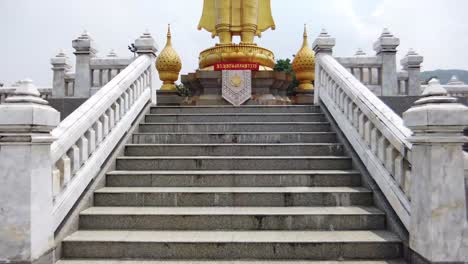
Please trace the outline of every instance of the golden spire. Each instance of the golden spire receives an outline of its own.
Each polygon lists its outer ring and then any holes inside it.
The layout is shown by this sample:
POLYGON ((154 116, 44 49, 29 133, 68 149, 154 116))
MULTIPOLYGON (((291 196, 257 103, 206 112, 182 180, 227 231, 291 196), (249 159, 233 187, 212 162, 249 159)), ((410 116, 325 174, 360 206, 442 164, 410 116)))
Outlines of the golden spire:
POLYGON ((168 24, 167 40, 166 45, 158 57, 156 63, 156 67, 158 71, 160 79, 163 83, 161 90, 172 91, 176 91, 175 81, 177 81, 182 67, 181 59, 175 50, 172 46, 172 38, 171 33, 170 24, 168 24))
POLYGON ((314 87, 312 83, 314 81, 315 69, 315 55, 308 42, 307 25, 305 24, 304 26, 303 43, 301 48, 294 58, 292 66, 294 71, 296 74, 296 79, 300 82, 299 89, 304 90, 313 90, 314 87))

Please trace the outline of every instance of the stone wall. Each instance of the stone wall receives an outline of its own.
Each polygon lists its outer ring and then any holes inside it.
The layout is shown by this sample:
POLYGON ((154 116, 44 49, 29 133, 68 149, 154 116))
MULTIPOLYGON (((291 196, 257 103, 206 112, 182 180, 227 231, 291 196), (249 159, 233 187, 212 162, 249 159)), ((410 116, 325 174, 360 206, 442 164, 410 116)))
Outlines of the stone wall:
POLYGON ((51 106, 55 109, 60 112, 60 119, 63 120, 73 112, 87 100, 87 98, 49 98, 48 101, 50 105, 51 106))

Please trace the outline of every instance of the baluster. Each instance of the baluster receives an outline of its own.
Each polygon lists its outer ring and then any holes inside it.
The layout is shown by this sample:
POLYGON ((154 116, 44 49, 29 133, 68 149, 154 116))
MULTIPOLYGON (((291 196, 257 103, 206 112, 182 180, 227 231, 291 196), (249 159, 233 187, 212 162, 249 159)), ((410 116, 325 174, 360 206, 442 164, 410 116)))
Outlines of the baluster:
POLYGON ((109 133, 110 128, 109 121, 110 121, 108 113, 109 113, 109 110, 101 116, 101 122, 103 126, 102 132, 103 134, 103 139, 105 139, 109 133))
POLYGON ((367 119, 364 125, 364 139, 366 143, 370 146, 371 142, 371 133, 373 126, 371 121, 367 119))
POLYGON ((78 146, 77 145, 73 145, 68 151, 67 154, 71 161, 71 166, 72 174, 74 174, 79 170, 81 166, 80 157, 80 150, 78 146))
POLYGON ((364 114, 364 113, 361 112, 359 116, 359 124, 358 128, 359 134, 362 140, 363 139, 365 138, 365 131, 364 126, 367 118, 366 117, 364 114))
POLYGON ((390 173, 394 178, 395 172, 395 160, 397 156, 397 152, 393 146, 390 143, 386 150, 385 161, 385 166, 386 168, 390 173))
POLYGON ((135 100, 134 94, 133 89, 134 91, 134 85, 131 85, 129 91, 128 89, 129 97, 130 102, 129 103, 131 107, 134 104, 135 100))
POLYGON ((343 112, 346 118, 348 117, 348 103, 349 99, 345 93, 344 92, 343 105, 343 112))
POLYGON ((95 130, 92 127, 88 129, 88 130, 85 134, 88 140, 89 148, 88 147, 89 152, 89 156, 95 151, 96 147, 96 134, 95 130))
POLYGON ((104 137, 103 132, 103 123, 99 120, 94 124, 93 129, 95 130, 96 134, 96 146, 100 146, 99 145, 102 141, 104 137))
POLYGON ((374 125, 371 131, 371 138, 370 142, 371 150, 376 156, 377 154, 378 147, 378 143, 379 131, 378 130, 374 125))
POLYGON ((61 188, 67 186, 71 179, 71 162, 69 157, 65 154, 57 161, 56 166, 56 167, 60 172, 61 177, 60 181, 60 184, 61 188))
POLYGON ((353 116, 353 120, 352 122, 354 127, 357 129, 359 128, 359 119, 361 111, 360 110, 358 106, 356 105, 354 105, 353 116))
POLYGON ((119 101, 120 111, 119 116, 120 114, 120 119, 122 119, 125 114, 125 101, 123 97, 122 96, 117 100, 119 101))
POLYGON ((62 188, 61 183, 61 174, 60 170, 56 167, 54 167, 52 174, 52 190, 54 198, 55 199, 60 193, 62 188))
POLYGON ((87 138, 86 139, 83 135, 78 141, 78 143, 77 145, 80 151, 80 162, 82 166, 87 160, 89 155, 88 149, 89 145, 87 138))
POLYGON ((385 164, 385 155, 387 148, 389 144, 388 140, 382 135, 381 135, 378 140, 378 150, 377 155, 379 159, 382 163, 384 166, 385 164))
POLYGON ((348 97, 348 115, 347 117, 351 124, 353 123, 354 106, 354 104, 351 98, 348 97))
POLYGON ((108 110, 107 114, 109 118, 109 133, 115 125, 116 119, 117 121, 115 114, 117 112, 116 109, 116 104, 113 104, 108 110))
POLYGON ((402 190, 404 189, 404 166, 404 158, 399 153, 395 159, 394 164, 395 169, 394 174, 394 178, 397 183, 398 183, 402 190))
POLYGON ((121 106, 120 100, 119 98, 115 104, 114 113, 114 123, 113 127, 120 121, 121 115, 121 108, 120 110, 121 106))
POLYGON ((129 109, 130 105, 130 102, 128 90, 125 93, 124 91, 124 96, 123 94, 125 109, 124 107, 125 112, 123 113, 127 113, 129 109))

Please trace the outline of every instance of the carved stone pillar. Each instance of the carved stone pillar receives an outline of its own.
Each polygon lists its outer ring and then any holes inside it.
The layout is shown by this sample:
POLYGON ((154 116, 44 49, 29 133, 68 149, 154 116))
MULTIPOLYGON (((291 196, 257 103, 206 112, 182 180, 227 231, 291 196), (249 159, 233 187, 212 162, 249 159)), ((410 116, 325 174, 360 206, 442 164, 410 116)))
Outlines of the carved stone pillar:
POLYGON ((381 77, 382 93, 383 96, 391 96, 398 95, 398 81, 396 65, 396 59, 397 47, 399 46, 400 42, 399 38, 394 37, 388 30, 389 29, 385 29, 381 35, 378 40, 374 44, 374 49, 379 57, 381 57, 382 61, 381 77))
POLYGON ((417 101, 413 107, 403 114, 405 123, 415 134, 409 139, 413 145, 412 149, 411 190, 410 194, 411 200, 410 248, 421 256, 431 262, 463 262, 468 261, 468 249, 466 244, 463 240, 466 235, 467 221, 464 170, 464 155, 462 146, 466 139, 463 135, 463 130, 468 124, 468 107, 456 102, 455 98, 447 97, 447 92, 440 84, 438 80, 433 79, 423 93, 423 98, 417 101))
POLYGON ((52 191, 52 162, 50 156, 50 146, 53 140, 50 131, 58 125, 60 118, 60 114, 39 97, 39 92, 29 79, 20 82, 15 94, 6 99, 5 103, 0 105, 0 178, 2 182, 0 186, 0 202, 2 209, 0 216, 0 258, 7 263, 54 263, 52 250, 54 246, 54 231, 52 227, 53 196, 52 191))

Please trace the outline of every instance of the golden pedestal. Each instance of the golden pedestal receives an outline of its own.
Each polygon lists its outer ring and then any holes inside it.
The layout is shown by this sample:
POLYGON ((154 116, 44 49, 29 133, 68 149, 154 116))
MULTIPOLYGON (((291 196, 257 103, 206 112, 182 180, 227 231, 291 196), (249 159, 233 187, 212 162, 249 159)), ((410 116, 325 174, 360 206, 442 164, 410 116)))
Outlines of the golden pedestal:
POLYGON ((223 63, 227 62, 232 63, 256 63, 260 65, 260 70, 265 71, 272 71, 275 65, 275 60, 273 52, 267 49, 260 47, 255 44, 246 44, 242 43, 240 44, 218 44, 214 47, 205 50, 200 53, 199 66, 200 70, 214 70, 214 65, 218 63, 223 63))

